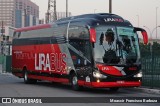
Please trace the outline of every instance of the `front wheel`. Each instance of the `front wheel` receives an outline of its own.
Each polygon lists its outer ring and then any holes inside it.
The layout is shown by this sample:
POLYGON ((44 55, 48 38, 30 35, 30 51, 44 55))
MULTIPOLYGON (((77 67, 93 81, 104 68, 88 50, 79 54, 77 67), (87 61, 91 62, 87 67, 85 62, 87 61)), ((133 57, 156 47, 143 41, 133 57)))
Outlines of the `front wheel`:
POLYGON ((28 72, 26 71, 24 71, 24 83, 27 84, 33 83, 32 84, 37 82, 37 80, 28 78, 28 72))
POLYGON ((76 74, 74 72, 71 76, 71 81, 72 89, 77 91, 80 90, 80 86, 78 84, 78 78, 76 74))

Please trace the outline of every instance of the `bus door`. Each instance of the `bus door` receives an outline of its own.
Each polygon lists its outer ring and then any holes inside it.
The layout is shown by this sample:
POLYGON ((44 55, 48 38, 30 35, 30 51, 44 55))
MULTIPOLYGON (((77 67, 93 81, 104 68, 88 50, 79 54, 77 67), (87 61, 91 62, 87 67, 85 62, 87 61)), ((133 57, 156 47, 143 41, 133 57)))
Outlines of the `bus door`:
POLYGON ((91 62, 92 58, 91 60, 92 54, 91 43, 88 39, 84 39, 83 48, 84 46, 84 54, 86 58, 84 61, 84 66, 85 80, 85 85, 87 86, 91 86, 91 81, 92 75, 91 77, 92 73, 92 66, 91 62))
POLYGON ((89 76, 91 72, 91 53, 92 55, 91 50, 91 46, 89 38, 89 32, 87 28, 85 27, 73 25, 72 24, 69 28, 69 45, 70 45, 69 49, 72 59, 76 72, 78 76, 79 80, 82 80, 87 83, 84 83, 89 85, 92 83, 90 83, 91 81, 89 76))

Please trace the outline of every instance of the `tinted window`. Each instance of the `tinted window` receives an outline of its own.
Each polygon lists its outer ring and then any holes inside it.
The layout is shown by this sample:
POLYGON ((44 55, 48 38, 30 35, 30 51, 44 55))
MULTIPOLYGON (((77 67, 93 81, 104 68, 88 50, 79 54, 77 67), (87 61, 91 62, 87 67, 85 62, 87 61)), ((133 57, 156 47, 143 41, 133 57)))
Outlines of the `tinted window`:
POLYGON ((20 38, 30 38, 43 37, 48 37, 53 35, 53 29, 52 28, 48 28, 46 29, 32 30, 30 31, 22 32, 20 38))
POLYGON ((13 34, 13 38, 16 39, 20 37, 21 36, 21 32, 14 32, 13 34))
POLYGON ((69 38, 73 39, 71 38, 78 38, 89 39, 89 32, 87 28, 78 26, 70 26, 69 31, 69 36, 68 34, 69 38))
POLYGON ((89 33, 88 29, 84 27, 72 26, 71 28, 70 26, 69 33, 69 44, 72 46, 71 50, 71 54, 73 58, 74 64, 77 65, 86 65, 90 63, 91 63, 91 46, 89 38, 89 33))

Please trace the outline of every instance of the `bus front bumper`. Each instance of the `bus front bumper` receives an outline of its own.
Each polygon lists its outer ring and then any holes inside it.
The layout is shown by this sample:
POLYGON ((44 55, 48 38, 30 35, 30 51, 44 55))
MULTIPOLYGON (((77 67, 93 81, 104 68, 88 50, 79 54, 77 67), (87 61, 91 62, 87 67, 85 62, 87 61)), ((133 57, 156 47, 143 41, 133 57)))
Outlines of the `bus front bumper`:
POLYGON ((104 88, 117 87, 137 87, 141 86, 141 81, 118 81, 116 82, 92 82, 91 84, 93 88, 104 88))

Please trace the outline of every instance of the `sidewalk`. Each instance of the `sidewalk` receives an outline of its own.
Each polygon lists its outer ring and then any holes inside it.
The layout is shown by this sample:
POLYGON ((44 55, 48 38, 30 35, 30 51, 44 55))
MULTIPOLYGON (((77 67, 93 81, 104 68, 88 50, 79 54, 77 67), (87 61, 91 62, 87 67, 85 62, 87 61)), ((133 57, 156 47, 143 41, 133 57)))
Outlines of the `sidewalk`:
POLYGON ((149 93, 160 94, 160 88, 153 88, 152 90, 152 88, 141 86, 143 87, 137 88, 144 91, 145 92, 149 93))
POLYGON ((156 94, 160 95, 160 88, 153 88, 153 89, 148 87, 142 86, 141 87, 127 88, 124 89, 135 91, 140 91, 146 93, 151 93, 149 94, 153 93, 151 94, 156 94))
POLYGON ((2 64, 0 64, 0 74, 11 75, 12 75, 12 73, 6 72, 2 72, 2 64))

